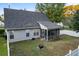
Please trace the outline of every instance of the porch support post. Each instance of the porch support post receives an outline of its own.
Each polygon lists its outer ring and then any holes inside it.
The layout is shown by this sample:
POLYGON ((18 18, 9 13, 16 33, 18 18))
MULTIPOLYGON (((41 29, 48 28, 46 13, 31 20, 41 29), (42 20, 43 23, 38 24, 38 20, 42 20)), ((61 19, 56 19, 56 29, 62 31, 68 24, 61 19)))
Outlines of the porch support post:
POLYGON ((45 41, 48 41, 48 28, 47 31, 47 40, 45 41))
POLYGON ((5 31, 5 32, 7 36, 7 45, 8 55, 9 57, 9 34, 6 28, 5 31))
POLYGON ((7 41, 9 41, 9 34, 7 30, 5 28, 5 32, 7 36, 7 41))

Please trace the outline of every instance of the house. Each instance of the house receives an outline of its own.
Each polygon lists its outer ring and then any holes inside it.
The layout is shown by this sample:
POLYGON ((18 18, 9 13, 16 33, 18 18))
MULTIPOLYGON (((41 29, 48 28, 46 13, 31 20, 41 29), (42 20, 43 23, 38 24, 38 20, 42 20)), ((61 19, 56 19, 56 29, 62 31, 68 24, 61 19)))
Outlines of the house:
POLYGON ((42 38, 47 41, 52 38, 53 39, 55 39, 59 37, 59 32, 61 27, 55 23, 53 23, 50 21, 49 20, 46 16, 47 15, 42 14, 44 13, 38 12, 34 12, 22 10, 18 10, 12 9, 4 8, 4 16, 5 22, 4 20, 5 24, 5 31, 7 35, 7 40, 8 38, 9 42, 14 42, 18 41, 27 40, 38 38, 42 38))

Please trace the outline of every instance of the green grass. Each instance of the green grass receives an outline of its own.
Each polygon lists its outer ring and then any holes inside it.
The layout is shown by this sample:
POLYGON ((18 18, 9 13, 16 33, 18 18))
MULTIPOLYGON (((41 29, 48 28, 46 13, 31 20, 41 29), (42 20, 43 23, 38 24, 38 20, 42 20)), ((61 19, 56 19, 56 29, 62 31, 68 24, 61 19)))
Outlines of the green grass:
POLYGON ((7 42, 4 37, 0 37, 0 56, 7 56, 8 55, 7 52, 7 42))
POLYGON ((24 55, 31 56, 63 56, 67 54, 69 50, 69 49, 73 49, 72 50, 76 48, 77 48, 77 47, 79 44, 79 38, 69 36, 65 35, 62 36, 61 35, 59 40, 51 41, 46 41, 38 39, 34 40, 30 40, 13 43, 10 43, 10 47, 11 49, 10 54, 13 55, 17 55, 17 56, 21 55, 22 57, 22 55, 26 56, 24 55), (44 46, 44 48, 42 49, 37 48, 37 47, 39 44, 43 44, 44 46))

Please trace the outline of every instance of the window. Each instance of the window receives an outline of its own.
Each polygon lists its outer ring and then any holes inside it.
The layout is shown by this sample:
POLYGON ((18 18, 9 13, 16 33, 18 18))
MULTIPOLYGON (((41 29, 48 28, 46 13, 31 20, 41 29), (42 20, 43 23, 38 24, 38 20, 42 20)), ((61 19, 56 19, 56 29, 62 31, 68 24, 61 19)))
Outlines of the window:
POLYGON ((40 35, 39 34, 39 32, 34 32, 34 36, 40 35))
POLYGON ((39 32, 37 32, 37 35, 39 35, 39 32))
POLYGON ((10 35, 10 39, 14 39, 14 35, 10 35))
POLYGON ((26 33, 26 37, 29 37, 29 33, 26 33))
POLYGON ((36 32, 34 32, 34 36, 36 36, 36 32))
POLYGON ((10 37, 10 39, 14 39, 14 35, 12 31, 9 31, 10 37))

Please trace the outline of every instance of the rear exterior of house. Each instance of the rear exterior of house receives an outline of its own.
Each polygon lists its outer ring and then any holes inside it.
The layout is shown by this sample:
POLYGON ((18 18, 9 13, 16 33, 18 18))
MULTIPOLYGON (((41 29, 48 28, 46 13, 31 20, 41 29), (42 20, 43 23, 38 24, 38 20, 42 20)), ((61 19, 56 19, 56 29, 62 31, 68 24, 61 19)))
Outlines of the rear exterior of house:
POLYGON ((24 40, 28 40, 36 38, 43 38, 43 39, 48 41, 50 39, 57 39, 59 36, 60 25, 59 27, 57 24, 53 23, 47 19, 49 18, 45 17, 47 16, 42 13, 38 12, 34 12, 21 10, 9 9, 5 8, 4 11, 5 26, 5 31, 7 35, 7 40, 8 38, 9 42, 15 42, 24 40))
POLYGON ((32 39, 35 38, 40 38, 40 29, 30 29, 32 30, 28 29, 30 30, 26 29, 28 30, 9 30, 7 31, 6 29, 7 36, 7 40, 8 38, 9 42, 15 42, 19 41, 32 39))

